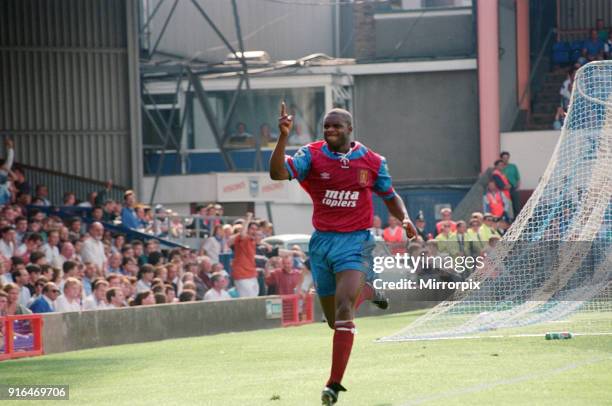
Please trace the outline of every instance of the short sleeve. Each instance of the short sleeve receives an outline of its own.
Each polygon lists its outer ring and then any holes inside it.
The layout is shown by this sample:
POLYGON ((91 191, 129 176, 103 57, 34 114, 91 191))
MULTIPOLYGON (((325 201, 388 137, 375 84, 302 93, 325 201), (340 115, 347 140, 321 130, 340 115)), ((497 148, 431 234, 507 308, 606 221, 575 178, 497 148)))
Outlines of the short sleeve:
POLYGON ((386 159, 382 158, 379 169, 377 178, 374 184, 373 188, 376 194, 385 200, 391 199, 395 196, 395 192, 392 185, 392 180, 388 170, 386 159))
POLYGON ((290 176, 290 180, 295 179, 301 181, 305 179, 310 169, 311 165, 311 154, 308 146, 303 146, 292 156, 285 156, 285 166, 290 176))

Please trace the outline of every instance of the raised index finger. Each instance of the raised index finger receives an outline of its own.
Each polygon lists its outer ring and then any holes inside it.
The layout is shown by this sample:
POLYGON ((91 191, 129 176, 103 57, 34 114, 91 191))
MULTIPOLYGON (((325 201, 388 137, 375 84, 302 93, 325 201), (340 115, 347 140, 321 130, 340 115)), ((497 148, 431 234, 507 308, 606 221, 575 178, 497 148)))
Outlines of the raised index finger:
POLYGON ((284 101, 282 101, 281 104, 280 116, 283 117, 286 115, 286 106, 284 101))

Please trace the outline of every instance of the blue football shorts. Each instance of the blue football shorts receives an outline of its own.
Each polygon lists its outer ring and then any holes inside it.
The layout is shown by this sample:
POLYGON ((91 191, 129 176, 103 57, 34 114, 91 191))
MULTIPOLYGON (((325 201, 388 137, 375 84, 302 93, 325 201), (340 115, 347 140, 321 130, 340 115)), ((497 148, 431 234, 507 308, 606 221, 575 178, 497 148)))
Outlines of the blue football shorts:
POLYGON ((312 276, 318 296, 331 296, 335 294, 336 288, 336 273, 348 270, 357 270, 366 274, 366 281, 374 280, 376 274, 372 270, 372 253, 375 246, 375 239, 368 229, 349 233, 315 231, 310 239, 309 252, 312 276))

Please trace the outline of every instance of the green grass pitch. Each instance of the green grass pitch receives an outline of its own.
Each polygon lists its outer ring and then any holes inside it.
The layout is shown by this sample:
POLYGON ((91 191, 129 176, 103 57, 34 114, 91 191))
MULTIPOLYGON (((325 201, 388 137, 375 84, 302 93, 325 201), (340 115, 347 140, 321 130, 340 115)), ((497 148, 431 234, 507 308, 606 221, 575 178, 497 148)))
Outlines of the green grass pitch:
MULTIPOLYGON (((70 403, 92 405, 191 405, 319 405, 320 392, 329 372, 332 333, 322 322, 307 326, 164 341, 112 347, 0 362, 0 384, 70 384, 70 403)), ((416 318, 417 312, 357 319, 358 334, 344 382, 349 391, 341 396, 339 405, 506 405, 530 404, 545 405, 589 405, 610 404, 612 397, 612 336, 582 336, 569 340, 547 341, 542 337, 492 338, 375 344, 374 339, 397 331, 416 318)), ((22 405, 34 402, 1 402, 22 405)), ((118 326, 119 333, 130 326, 118 326)))

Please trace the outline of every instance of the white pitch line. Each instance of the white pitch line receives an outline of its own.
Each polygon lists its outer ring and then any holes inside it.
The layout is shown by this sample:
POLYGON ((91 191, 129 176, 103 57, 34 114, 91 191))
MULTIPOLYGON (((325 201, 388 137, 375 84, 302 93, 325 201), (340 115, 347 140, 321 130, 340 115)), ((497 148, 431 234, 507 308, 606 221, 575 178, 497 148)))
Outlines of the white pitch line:
POLYGON ((401 405, 404 406, 408 406, 419 405, 431 401, 449 398, 472 393, 475 393, 494 388, 499 386, 520 383, 533 380, 538 378, 549 377, 555 375, 584 366, 608 360, 612 360, 610 357, 599 357, 569 364, 562 367, 541 372, 524 375, 513 378, 499 380, 492 382, 479 384, 462 389, 453 390, 433 395, 415 399, 401 405))

